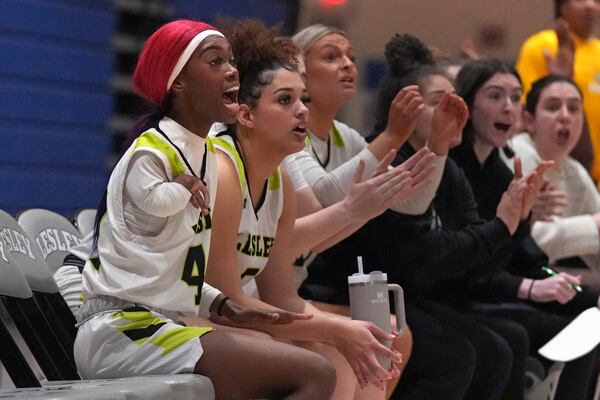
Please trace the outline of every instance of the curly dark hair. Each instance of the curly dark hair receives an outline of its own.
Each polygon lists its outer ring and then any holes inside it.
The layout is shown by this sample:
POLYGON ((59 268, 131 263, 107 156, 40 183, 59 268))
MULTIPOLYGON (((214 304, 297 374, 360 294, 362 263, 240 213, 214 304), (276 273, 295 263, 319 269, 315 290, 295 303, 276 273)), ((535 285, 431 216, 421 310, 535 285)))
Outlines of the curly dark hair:
POLYGON ((231 45, 240 77, 240 89, 238 95, 238 102, 252 106, 255 106, 260 98, 261 88, 271 83, 273 76, 273 71, 282 68, 292 71, 297 70, 297 61, 296 56, 299 52, 290 38, 281 36, 279 26, 267 28, 262 22, 251 19, 238 21, 225 28, 225 33, 231 45))
POLYGON ((435 65, 432 51, 418 38, 409 34, 395 34, 386 45, 384 52, 391 74, 398 76, 402 76, 419 68, 425 65, 435 65))
POLYGON ((403 88, 410 85, 421 85, 428 76, 435 75, 444 75, 442 71, 436 67, 432 51, 418 38, 409 34, 395 34, 388 42, 385 47, 385 56, 388 66, 388 70, 380 85, 376 103, 375 117, 376 121, 374 131, 379 132, 383 130, 387 124, 388 120, 388 114, 391 103, 399 91, 403 88))

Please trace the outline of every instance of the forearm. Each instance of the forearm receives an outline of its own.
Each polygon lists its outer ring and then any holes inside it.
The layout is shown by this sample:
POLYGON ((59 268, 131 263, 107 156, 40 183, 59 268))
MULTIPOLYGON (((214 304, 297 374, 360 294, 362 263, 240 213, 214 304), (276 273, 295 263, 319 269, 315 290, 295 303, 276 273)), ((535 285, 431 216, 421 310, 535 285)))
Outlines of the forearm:
POLYGON ((354 221, 341 230, 337 233, 313 248, 313 253, 319 253, 326 250, 331 247, 337 244, 351 235, 361 228, 367 221, 354 221))
POLYGON ((352 223, 354 218, 346 204, 342 201, 311 214, 296 219, 294 224, 293 237, 291 242, 292 248, 292 254, 296 257, 310 251, 317 251, 316 248, 325 242, 329 242, 332 238, 336 237, 352 223))
MULTIPOLYGON (((335 323, 332 319, 316 315, 308 320, 301 320, 295 321, 289 324, 263 324, 257 325, 254 329, 262 331, 274 337, 288 340, 309 341, 333 344, 333 334, 336 328, 335 323)), ((276 307, 260 300, 243 294, 231 298, 237 303, 245 307, 266 310, 271 310, 275 311, 283 309, 289 311, 302 313, 306 312, 313 315, 314 309, 309 303, 304 301, 298 302, 291 300, 284 301, 283 303, 291 303, 282 305, 291 307, 276 307)))
MULTIPOLYGON (((510 233, 504 224, 498 219, 478 225, 468 226, 462 229, 454 231, 433 231, 426 235, 427 239, 424 243, 425 260, 422 267, 423 271, 430 271, 429 275, 441 280, 451 278, 461 274, 468 270, 473 268, 490 270, 495 268, 499 261, 495 256, 500 248, 510 243, 510 233)), ((416 274, 421 275, 421 267, 416 274)))
POLYGON ((190 199, 191 195, 184 186, 174 182, 165 182, 152 189, 145 198, 136 204, 146 213, 159 217, 167 217, 176 214, 185 208, 190 199))
POLYGON ((484 277, 471 278, 468 283, 468 288, 469 294, 474 301, 494 302, 513 301, 518 298, 520 288, 525 278, 512 275, 505 271, 501 271, 484 277))
POLYGON ((217 299, 224 296, 220 291, 212 286, 205 282, 202 286, 201 295, 201 300, 198 315, 199 315, 205 318, 210 318, 211 313, 215 312, 216 307, 218 307, 218 303, 217 299))
POLYGON ((594 254, 600 252, 600 240, 597 228, 592 216, 588 215, 556 219, 550 222, 545 222, 539 221, 534 223, 531 230, 531 234, 537 244, 547 255, 551 262, 560 259, 588 254, 594 254))
POLYGON ((344 198, 349 187, 352 182, 360 160, 365 160, 365 169, 363 175, 366 178, 371 177, 377 168, 378 162, 377 158, 366 148, 353 157, 333 170, 328 172, 324 170, 312 156, 307 152, 298 155, 297 160, 307 181, 320 203, 325 207, 329 206, 338 202, 344 198))
POLYGON ((151 155, 141 154, 134 158, 130 163, 125 182, 125 191, 136 206, 146 213, 158 217, 167 217, 175 214, 184 209, 190 199, 191 194, 184 186, 178 183, 169 181, 158 160, 151 155))
POLYGON ((415 194, 390 208, 391 209, 402 214, 415 215, 419 215, 425 213, 434 198, 443 175, 447 155, 437 156, 433 162, 435 167, 429 179, 430 179, 429 183, 415 194))
POLYGON ((385 130, 379 134, 367 147, 370 151, 379 161, 383 159, 392 149, 395 150, 399 149, 404 143, 406 141, 399 135, 395 135, 385 130))

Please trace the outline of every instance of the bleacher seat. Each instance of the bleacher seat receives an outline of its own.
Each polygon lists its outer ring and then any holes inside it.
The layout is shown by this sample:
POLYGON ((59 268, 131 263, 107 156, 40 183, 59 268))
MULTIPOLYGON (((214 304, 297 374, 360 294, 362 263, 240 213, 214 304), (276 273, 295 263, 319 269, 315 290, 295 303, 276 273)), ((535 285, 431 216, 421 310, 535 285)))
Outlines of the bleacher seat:
POLYGON ((529 391, 526 391, 525 396, 525 400, 552 400, 554 399, 560 376, 564 367, 564 363, 557 362, 550 367, 544 380, 535 386, 529 391))
POLYGON ((5 308, 12 321, 0 320, 0 361, 16 387, 38 387, 34 389, 0 391, 0 399, 83 399, 84 395, 87 400, 116 399, 214 399, 213 385, 208 378, 195 375, 149 376, 118 379, 81 381, 58 340, 46 320, 46 316, 41 313, 25 278, 13 259, 5 241, 0 240, 0 305, 5 308), (9 324, 14 324, 47 379, 56 382, 45 382, 43 387, 17 344, 20 340, 8 328, 9 324))
POLYGON ((86 236, 90 232, 94 229, 94 224, 96 216, 96 209, 87 208, 76 211, 72 218, 73 225, 78 229, 80 233, 82 238, 86 236))
POLYGON ((69 357, 73 363, 72 344, 76 336, 75 319, 60 293, 58 288, 43 258, 39 248, 30 237, 9 214, 0 209, 0 235, 6 243, 11 243, 7 248, 20 271, 24 276, 30 288, 39 307, 52 327, 69 357))
MULTIPOLYGON (((68 353, 72 351, 72 347, 67 347, 68 340, 59 340, 55 332, 51 329, 45 316, 40 310, 31 290, 8 248, 7 244, 4 240, 1 244, 0 265, 0 302, 5 308, 15 326, 48 380, 66 380, 79 379, 74 363, 68 353)), ((8 371, 9 366, 3 361, 8 371)))
POLYGON ((63 263, 64 259, 69 253, 69 248, 80 243, 81 239, 81 234, 68 219, 58 214, 48 210, 42 209, 28 209, 18 214, 16 220, 26 233, 36 242, 45 261, 52 275, 63 263))

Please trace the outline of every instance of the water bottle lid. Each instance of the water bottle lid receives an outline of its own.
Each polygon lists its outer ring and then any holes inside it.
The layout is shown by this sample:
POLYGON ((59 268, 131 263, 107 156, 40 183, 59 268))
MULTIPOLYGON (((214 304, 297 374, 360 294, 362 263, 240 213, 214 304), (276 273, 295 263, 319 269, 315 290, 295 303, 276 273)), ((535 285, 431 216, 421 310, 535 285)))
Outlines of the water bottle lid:
POLYGON ((364 274, 356 273, 348 277, 348 284, 352 284, 369 283, 378 282, 387 283, 387 274, 380 271, 373 271, 368 274, 364 274))

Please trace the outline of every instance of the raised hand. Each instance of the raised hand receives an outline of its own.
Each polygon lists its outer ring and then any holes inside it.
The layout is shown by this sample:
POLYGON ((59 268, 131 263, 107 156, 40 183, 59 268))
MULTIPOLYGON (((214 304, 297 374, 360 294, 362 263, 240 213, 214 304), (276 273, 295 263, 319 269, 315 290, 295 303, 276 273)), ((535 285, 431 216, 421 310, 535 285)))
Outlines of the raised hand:
POLYGON ((498 218, 502 220, 507 227, 511 235, 515 233, 521 220, 523 201, 528 188, 525 180, 522 179, 518 180, 513 180, 503 195, 498 205, 496 214, 498 218))
MULTIPOLYGON (((387 169, 376 176, 364 181, 362 179, 365 167, 365 163, 361 160, 355 173, 353 181, 343 201, 349 211, 349 215, 351 215, 360 221, 368 220, 380 214, 396 202, 401 200, 404 193, 409 192, 412 187, 412 182, 409 172, 396 169, 387 169)), ((388 155, 381 162, 389 164, 388 155)), ((396 154, 392 150, 389 154, 396 154)))
POLYGON ((544 49, 544 58, 545 58, 549 74, 566 76, 572 79, 574 68, 575 46, 574 37, 567 21, 563 18, 558 18, 556 22, 555 29, 558 40, 558 48, 555 56, 552 55, 548 49, 544 49))
POLYGON ((519 157, 515 157, 514 166, 515 171, 513 180, 526 180, 528 187, 528 189, 523 199, 523 204, 522 209, 521 220, 528 218, 530 212, 541 188, 544 182, 543 175, 547 169, 554 165, 554 161, 542 161, 528 176, 523 176, 521 161, 519 157))
POLYGON ((413 131, 416 125, 416 118, 425 110, 424 101, 416 84, 402 88, 397 94, 390 106, 388 114, 388 123, 385 129, 403 141, 407 139, 413 131))
POLYGON ((577 285, 581 285, 581 276, 576 276, 561 272, 556 275, 543 279, 533 281, 533 285, 531 288, 531 293, 530 300, 541 303, 555 301, 561 304, 565 304, 572 300, 577 292, 572 286, 573 284, 577 285))
POLYGON ((353 183, 344 199, 352 214, 362 221, 373 218, 395 204, 411 196, 427 183, 427 179, 433 170, 432 162, 435 157, 426 149, 422 149, 404 163, 394 168, 387 169, 395 154, 393 150, 380 162, 372 178, 362 181, 364 170, 364 161, 360 162, 354 177, 353 183), (405 167, 406 162, 410 168, 405 167))
POLYGON ((210 317, 215 321, 226 325, 232 325, 240 327, 249 327, 267 324, 287 324, 299 320, 307 320, 313 317, 311 314, 289 312, 284 310, 262 310, 244 307, 234 302, 230 299, 226 298, 220 308, 220 315, 214 314, 210 317))
POLYGON ((446 155, 453 142, 458 142, 468 118, 468 108, 462 98, 452 93, 445 93, 439 103, 435 108, 432 119, 431 126, 431 133, 426 145, 437 155, 446 155))
POLYGON ((191 194, 190 203, 196 208, 200 209, 204 215, 207 215, 209 211, 210 195, 207 187, 203 184, 201 180, 193 176, 186 174, 181 174, 175 178, 174 181, 184 186, 191 194))
POLYGON ((347 360, 354 372, 361 387, 364 387, 371 383, 383 390, 384 388, 384 382, 392 378, 393 372, 385 370, 378 362, 377 357, 385 357, 391 359, 392 363, 399 364, 402 362, 402 355, 395 351, 389 349, 380 343, 380 341, 391 341, 396 337, 392 334, 388 334, 371 322, 352 320, 345 320, 341 319, 336 322, 340 324, 340 328, 335 330, 334 343, 335 346, 347 360))
POLYGON ((542 186, 538 195, 535 200, 531 210, 531 222, 541 221, 550 222, 554 216, 560 216, 564 215, 564 211, 569 204, 566 193, 555 189, 551 182, 545 181, 542 186))
POLYGON ((477 60, 481 58, 481 56, 479 53, 476 49, 475 44, 472 38, 469 37, 464 39, 461 43, 460 49, 462 54, 468 58, 470 60, 477 60))

